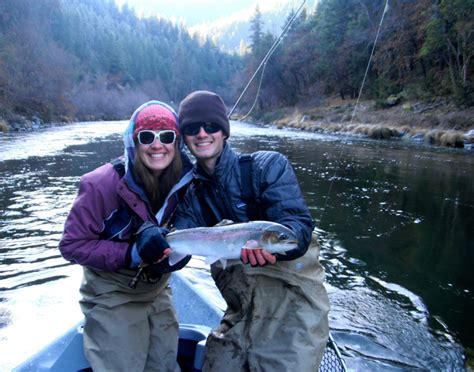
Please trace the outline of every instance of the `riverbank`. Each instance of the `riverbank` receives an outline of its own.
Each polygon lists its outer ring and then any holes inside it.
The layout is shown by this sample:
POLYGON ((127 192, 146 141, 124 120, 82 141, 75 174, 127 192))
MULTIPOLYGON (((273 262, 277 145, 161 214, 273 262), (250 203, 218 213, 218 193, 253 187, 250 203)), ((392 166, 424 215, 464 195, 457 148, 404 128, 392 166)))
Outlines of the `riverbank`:
MULTIPOLYGON (((372 100, 362 101, 356 107, 356 100, 325 99, 323 103, 318 105, 310 104, 284 108, 247 118, 246 121, 262 125, 274 125, 278 128, 293 128, 301 130, 334 134, 365 136, 369 138, 385 140, 395 138, 426 144, 474 150, 474 108, 460 109, 450 102, 442 98, 434 99, 428 102, 408 102, 402 103, 396 98, 391 97, 383 102, 376 102, 372 100)), ((72 118, 64 118, 60 121, 49 123, 38 117, 28 119, 19 115, 11 115, 5 118, 0 117, 0 133, 36 130, 41 128, 66 124, 76 121, 72 118)))
POLYGON ((37 130, 44 128, 67 124, 76 121, 72 118, 63 118, 57 121, 51 122, 44 121, 44 120, 37 116, 30 118, 21 115, 15 114, 10 114, 6 115, 0 116, 0 134, 10 132, 21 132, 37 130))
POLYGON ((297 107, 285 108, 253 117, 249 120, 257 124, 274 125, 278 128, 292 128, 315 132, 348 134, 368 137, 374 139, 382 139, 399 138, 420 143, 459 148, 474 149, 474 108, 460 109, 445 99, 434 99, 429 102, 410 102, 400 103, 397 99, 387 100, 383 103, 372 101, 360 101, 355 111, 356 100, 327 99, 323 104, 318 106, 302 105, 297 107))

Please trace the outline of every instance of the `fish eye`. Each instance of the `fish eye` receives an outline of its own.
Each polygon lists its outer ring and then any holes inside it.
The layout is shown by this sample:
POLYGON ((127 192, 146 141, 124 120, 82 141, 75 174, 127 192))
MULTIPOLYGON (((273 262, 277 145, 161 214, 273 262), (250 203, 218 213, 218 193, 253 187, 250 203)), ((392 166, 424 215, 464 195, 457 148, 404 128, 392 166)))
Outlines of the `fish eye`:
POLYGON ((284 233, 282 233, 278 236, 279 240, 285 240, 289 239, 288 235, 284 233))

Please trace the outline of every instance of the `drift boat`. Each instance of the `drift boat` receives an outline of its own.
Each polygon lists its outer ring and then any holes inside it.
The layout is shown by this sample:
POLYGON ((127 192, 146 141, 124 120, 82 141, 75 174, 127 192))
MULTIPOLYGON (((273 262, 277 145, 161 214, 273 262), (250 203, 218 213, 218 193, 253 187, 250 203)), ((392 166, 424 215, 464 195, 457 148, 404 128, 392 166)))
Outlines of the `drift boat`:
MULTIPOLYGON (((171 276, 170 284, 173 291, 173 299, 180 324, 179 334, 178 361, 183 372, 200 372, 203 366, 206 338, 212 328, 218 324, 223 314, 222 310, 206 299, 205 294, 193 285, 179 272, 174 272, 171 276)), ((83 342, 82 323, 81 321, 56 340, 15 368, 13 372, 40 371, 61 372, 78 371, 82 372, 92 371, 83 351, 83 342)), ((346 367, 336 344, 330 335, 319 371, 346 371, 346 367)))

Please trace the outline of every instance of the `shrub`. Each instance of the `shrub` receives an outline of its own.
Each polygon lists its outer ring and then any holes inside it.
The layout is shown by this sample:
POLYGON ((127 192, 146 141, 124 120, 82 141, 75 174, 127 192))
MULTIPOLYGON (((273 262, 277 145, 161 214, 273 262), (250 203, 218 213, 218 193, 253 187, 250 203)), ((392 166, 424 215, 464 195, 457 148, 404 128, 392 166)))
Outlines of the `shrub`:
POLYGON ((3 120, 0 120, 0 132, 4 132, 5 133, 9 131, 9 126, 7 122, 3 120))
POLYGON ((470 113, 449 113, 442 119, 443 126, 449 129, 460 130, 467 130, 474 127, 474 119, 470 113))
POLYGON ((259 119, 266 123, 270 123, 275 122, 283 118, 284 117, 284 113, 282 110, 278 110, 272 112, 272 111, 262 114, 259 119))

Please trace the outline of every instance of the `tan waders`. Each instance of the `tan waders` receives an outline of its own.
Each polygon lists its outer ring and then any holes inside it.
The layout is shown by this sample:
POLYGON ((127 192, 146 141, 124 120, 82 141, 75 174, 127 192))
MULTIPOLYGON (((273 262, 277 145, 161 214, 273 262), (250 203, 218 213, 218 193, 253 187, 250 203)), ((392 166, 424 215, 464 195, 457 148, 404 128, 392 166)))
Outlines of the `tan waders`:
POLYGON ((314 233, 311 244, 305 256, 293 261, 280 261, 276 264, 253 268, 248 265, 235 264, 224 270, 217 264, 212 267, 212 275, 228 306, 220 325, 209 335, 206 346, 204 371, 299 371, 317 371, 326 347, 329 331, 328 323, 329 301, 326 291, 322 283, 324 279, 324 271, 319 262, 319 245, 314 233))
POLYGON ((109 273, 96 271, 88 268, 84 268, 84 278, 81 287, 82 298, 80 302, 82 310, 85 316, 84 335, 84 348, 85 354, 94 371, 134 372, 143 371, 180 371, 176 361, 178 344, 179 328, 175 312, 171 300, 171 291, 168 285, 168 275, 164 276, 159 282, 152 284, 140 281, 136 289, 129 288, 128 284, 134 273, 125 269, 122 273, 109 273))

